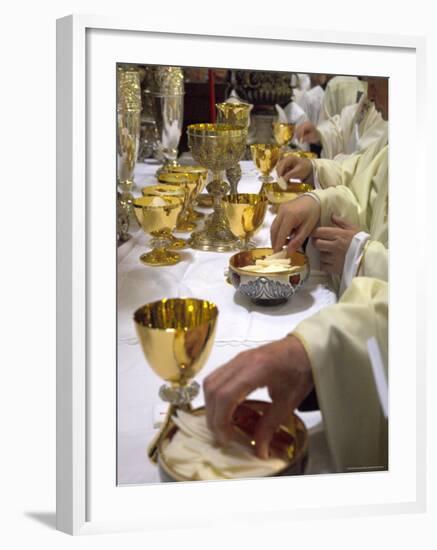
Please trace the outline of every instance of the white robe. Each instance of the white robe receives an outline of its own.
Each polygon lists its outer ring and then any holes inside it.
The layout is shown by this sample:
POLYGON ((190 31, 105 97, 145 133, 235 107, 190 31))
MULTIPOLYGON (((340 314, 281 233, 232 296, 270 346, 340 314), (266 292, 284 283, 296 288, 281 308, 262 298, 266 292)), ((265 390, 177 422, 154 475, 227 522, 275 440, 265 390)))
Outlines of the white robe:
POLYGON ((317 126, 319 119, 320 113, 325 92, 321 86, 316 86, 308 90, 294 90, 294 100, 303 110, 306 114, 308 119, 313 125, 317 126))
POLYGON ((357 103, 358 99, 358 92, 362 93, 367 92, 367 83, 359 80, 357 77, 347 76, 336 76, 329 81, 326 87, 321 110, 320 113, 319 123, 337 114, 340 114, 342 110, 345 106, 357 103))
POLYGON ((348 472, 363 469, 386 469, 388 464, 388 426, 379 399, 366 344, 371 337, 376 338, 383 359, 386 378, 388 361, 388 283, 363 276, 355 279, 337 304, 328 307, 298 325, 293 333, 304 345, 311 363, 317 396, 323 418, 328 442, 338 472, 348 472))
POLYGON ((321 157, 341 161, 351 154, 359 154, 368 151, 368 162, 370 162, 388 142, 388 124, 382 117, 373 104, 368 101, 364 94, 358 103, 344 107, 340 114, 329 118, 318 125, 317 129, 322 147, 321 157))
POLYGON ((333 214, 345 219, 352 223, 357 225, 371 237, 364 246, 361 260, 354 275, 372 277, 388 281, 388 146, 386 146, 369 162, 369 150, 361 155, 352 155, 342 162, 330 160, 317 160, 313 161, 314 170, 317 181, 321 188, 312 192, 319 199, 321 207, 320 226, 333 226, 331 219, 333 214))

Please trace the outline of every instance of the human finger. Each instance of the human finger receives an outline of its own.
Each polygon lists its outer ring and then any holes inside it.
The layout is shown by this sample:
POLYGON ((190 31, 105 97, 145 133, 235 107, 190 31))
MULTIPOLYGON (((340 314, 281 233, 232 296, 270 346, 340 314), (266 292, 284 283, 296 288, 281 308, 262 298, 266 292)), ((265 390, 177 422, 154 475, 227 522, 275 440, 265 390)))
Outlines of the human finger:
POLYGON ((328 240, 317 238, 312 237, 312 242, 315 248, 320 251, 323 252, 331 252, 333 251, 335 244, 334 246, 335 241, 333 240, 328 240))
POLYGON ((266 460, 269 456, 269 447, 274 434, 281 424, 285 423, 292 412, 285 405, 285 403, 280 401, 276 402, 273 402, 258 422, 255 429, 254 438, 256 445, 256 452, 259 457, 266 460))
POLYGON ((339 234, 340 233, 339 228, 323 226, 322 227, 318 227, 311 232, 311 237, 314 239, 332 240, 336 240, 338 238, 339 234))

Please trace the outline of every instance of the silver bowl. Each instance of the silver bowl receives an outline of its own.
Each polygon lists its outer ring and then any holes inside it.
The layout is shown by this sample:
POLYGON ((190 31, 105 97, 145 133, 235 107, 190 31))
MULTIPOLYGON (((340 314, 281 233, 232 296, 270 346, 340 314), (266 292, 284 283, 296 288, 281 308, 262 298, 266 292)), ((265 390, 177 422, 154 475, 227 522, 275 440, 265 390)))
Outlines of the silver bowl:
POLYGON ((300 289, 308 278, 310 273, 309 262, 307 256, 301 252, 295 252, 292 256, 292 267, 286 271, 267 273, 262 274, 241 269, 243 267, 255 264, 256 259, 264 259, 273 253, 272 248, 258 248, 253 250, 243 251, 235 254, 230 258, 229 265, 229 278, 235 289, 250 299, 254 303, 267 306, 278 305, 284 303, 300 289))

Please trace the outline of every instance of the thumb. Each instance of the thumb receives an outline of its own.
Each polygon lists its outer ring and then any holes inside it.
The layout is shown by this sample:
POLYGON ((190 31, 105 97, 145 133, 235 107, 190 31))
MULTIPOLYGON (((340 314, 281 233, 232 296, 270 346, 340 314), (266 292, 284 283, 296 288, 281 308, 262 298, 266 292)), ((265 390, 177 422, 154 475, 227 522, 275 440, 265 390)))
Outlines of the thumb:
POLYGON ((353 229, 355 226, 347 220, 344 219, 334 214, 333 214, 331 218, 333 224, 340 228, 345 229, 353 229))
POLYGON ((256 444, 256 452, 257 456, 263 459, 269 458, 269 446, 275 432, 281 424, 286 419, 284 413, 284 402, 273 402, 271 405, 261 418, 258 423, 255 430, 254 437, 256 444))

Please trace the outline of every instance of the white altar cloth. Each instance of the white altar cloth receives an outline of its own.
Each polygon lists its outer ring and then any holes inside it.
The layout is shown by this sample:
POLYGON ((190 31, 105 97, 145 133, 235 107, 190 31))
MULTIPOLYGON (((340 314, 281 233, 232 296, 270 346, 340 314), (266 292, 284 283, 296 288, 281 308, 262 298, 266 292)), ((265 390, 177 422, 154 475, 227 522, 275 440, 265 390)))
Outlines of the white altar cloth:
MULTIPOLYGON (((336 295, 330 288, 326 277, 319 272, 313 272, 304 287, 284 305, 268 307, 254 305, 226 282, 225 273, 231 253, 206 252, 189 249, 179 251, 183 259, 179 264, 167 267, 148 267, 140 263, 139 256, 147 247, 149 237, 137 230, 129 241, 118 249, 118 470, 117 477, 119 485, 153 483, 159 481, 157 467, 148 461, 146 449, 156 430, 153 425, 158 410, 165 409, 158 395, 159 388, 163 383, 148 366, 136 338, 132 314, 140 305, 166 297, 196 297, 213 301, 218 306, 219 314, 216 338, 210 358, 196 379, 200 383, 214 369, 230 360, 241 351, 285 336, 302 320, 336 301, 336 295)), ((332 464, 324 433, 321 413, 317 412, 298 412, 310 432, 310 457, 306 472, 311 474, 332 472, 332 464)), ((239 184, 239 192, 258 192, 260 185, 252 161, 242 161, 243 176, 239 184)), ((137 164, 135 178, 138 192, 142 187, 155 183, 156 164, 137 164)), ((257 246, 270 246, 269 229, 275 214, 268 212, 262 228, 254 239, 257 246)), ((263 389, 253 393, 250 397, 268 400, 267 390, 263 389)), ((194 406, 203 405, 202 392, 195 401, 194 406)))

